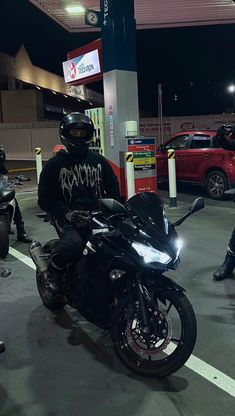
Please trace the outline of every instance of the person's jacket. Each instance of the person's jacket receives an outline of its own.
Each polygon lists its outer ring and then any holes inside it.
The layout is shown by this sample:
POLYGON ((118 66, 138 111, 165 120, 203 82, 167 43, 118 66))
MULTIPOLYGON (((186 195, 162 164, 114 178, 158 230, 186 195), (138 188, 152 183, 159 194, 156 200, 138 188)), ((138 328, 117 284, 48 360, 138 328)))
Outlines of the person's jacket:
POLYGON ((115 175, 108 161, 101 155, 89 150, 86 155, 79 160, 75 160, 67 151, 61 150, 46 163, 41 173, 40 178, 38 192, 38 202, 41 209, 57 217, 63 217, 70 210, 78 209, 85 210, 93 210, 98 208, 98 199, 104 197, 118 199, 120 198, 119 184, 115 175))

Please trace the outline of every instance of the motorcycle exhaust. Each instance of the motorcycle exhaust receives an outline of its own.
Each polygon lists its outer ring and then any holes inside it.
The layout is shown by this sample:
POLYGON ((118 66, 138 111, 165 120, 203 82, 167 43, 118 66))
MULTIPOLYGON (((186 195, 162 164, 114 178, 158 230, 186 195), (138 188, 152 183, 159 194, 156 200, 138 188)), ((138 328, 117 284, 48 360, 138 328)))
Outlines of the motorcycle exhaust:
POLYGON ((40 242, 34 240, 30 246, 29 248, 29 252, 32 259, 37 268, 40 273, 46 273, 48 269, 48 262, 47 262, 45 254, 43 252, 42 246, 40 242))

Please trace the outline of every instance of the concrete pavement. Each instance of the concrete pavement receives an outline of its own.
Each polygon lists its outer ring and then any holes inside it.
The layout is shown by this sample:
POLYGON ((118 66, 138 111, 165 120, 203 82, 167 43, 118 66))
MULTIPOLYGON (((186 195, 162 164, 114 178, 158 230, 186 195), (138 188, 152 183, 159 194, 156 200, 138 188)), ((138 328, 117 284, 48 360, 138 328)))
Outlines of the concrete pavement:
MULTIPOLYGON (((185 367, 163 381, 143 379, 132 374, 120 364, 112 350, 109 337, 100 330, 88 323, 73 310, 68 307, 61 315, 53 315, 42 306, 36 288, 33 270, 10 255, 6 262, 13 271, 12 277, 0 280, 0 338, 5 340, 8 350, 0 356, 0 416, 7 416, 128 416, 207 416, 211 414, 215 416, 234 416, 235 401, 233 397, 193 371, 185 367)), ((231 230, 234 225, 234 203, 229 201, 218 202, 208 201, 206 208, 189 219, 178 229, 179 233, 184 242, 181 258, 182 264, 179 270, 168 274, 187 289, 187 294, 196 312, 198 324, 198 337, 194 355, 234 379, 235 375, 235 362, 234 358, 235 344, 235 280, 228 280, 218 283, 212 281, 212 273, 222 261, 231 230)), ((18 196, 25 217, 27 229, 32 236, 44 242, 54 236, 54 230, 35 216, 38 211, 35 195, 29 193, 18 196)), ((181 194, 179 208, 166 210, 172 222, 184 213, 194 196, 181 194)), ((11 246, 28 256, 28 247, 14 241, 14 236, 11 236, 11 246)), ((165 200, 167 195, 161 192, 165 200)))

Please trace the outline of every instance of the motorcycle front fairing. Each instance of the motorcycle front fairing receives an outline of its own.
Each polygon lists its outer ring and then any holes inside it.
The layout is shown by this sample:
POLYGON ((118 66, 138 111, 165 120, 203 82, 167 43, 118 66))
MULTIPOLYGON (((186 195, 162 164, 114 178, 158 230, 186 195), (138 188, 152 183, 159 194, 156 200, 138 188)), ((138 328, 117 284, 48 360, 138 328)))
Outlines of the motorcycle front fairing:
POLYGON ((173 226, 170 232, 166 235, 159 234, 155 229, 153 232, 152 227, 141 226, 141 228, 135 227, 135 229, 129 220, 125 220, 120 227, 120 231, 125 239, 127 244, 121 246, 123 250, 128 251, 128 255, 137 266, 137 267, 141 266, 156 270, 162 272, 172 269, 176 269, 179 265, 180 262, 179 257, 179 250, 177 244, 179 240, 173 226))
POLYGON ((126 238, 128 238, 133 250, 144 266, 150 268, 165 271, 169 269, 176 269, 179 265, 179 254, 181 247, 180 241, 176 232, 173 226, 168 220, 166 216, 162 202, 159 196, 153 193, 146 192, 136 195, 126 202, 127 208, 129 211, 132 221, 135 225, 135 233, 131 228, 130 221, 126 220, 120 228, 120 230, 126 238))
POLYGON ((166 217, 161 199, 155 194, 151 193, 142 193, 134 196, 126 203, 127 213, 127 218, 120 222, 119 226, 111 231, 102 232, 92 236, 90 240, 95 252, 99 253, 102 262, 111 268, 115 267, 124 269, 131 272, 137 272, 141 269, 146 270, 146 269, 161 273, 170 269, 176 269, 179 264, 179 254, 178 237, 173 226, 166 217))

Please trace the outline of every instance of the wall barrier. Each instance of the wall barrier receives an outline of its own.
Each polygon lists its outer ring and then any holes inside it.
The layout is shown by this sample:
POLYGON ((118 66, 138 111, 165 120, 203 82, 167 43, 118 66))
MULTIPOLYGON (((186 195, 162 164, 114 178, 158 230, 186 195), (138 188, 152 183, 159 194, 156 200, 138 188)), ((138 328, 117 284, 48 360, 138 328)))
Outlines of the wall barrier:
POLYGON ((42 150, 43 160, 49 159, 52 155, 54 146, 60 143, 58 128, 59 123, 53 122, 36 122, 32 123, 0 123, 0 144, 5 147, 7 155, 7 160, 35 161, 35 155, 34 151, 36 147, 40 147, 42 150))

